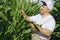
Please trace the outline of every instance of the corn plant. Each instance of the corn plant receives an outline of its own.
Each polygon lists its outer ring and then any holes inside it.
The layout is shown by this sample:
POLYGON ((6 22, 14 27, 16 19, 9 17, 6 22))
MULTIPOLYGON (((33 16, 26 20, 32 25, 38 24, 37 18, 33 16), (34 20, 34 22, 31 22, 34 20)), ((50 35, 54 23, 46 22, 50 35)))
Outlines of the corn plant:
POLYGON ((19 11, 22 10, 24 10, 25 11, 27 15, 31 16, 39 13, 39 5, 38 7, 37 3, 31 3, 29 0, 28 2, 25 0, 1 0, 0 5, 0 28, 1 26, 0 31, 0 40, 30 40, 31 39, 30 34, 31 36, 31 28, 29 24, 30 23, 26 21, 24 17, 23 19, 23 17, 19 11))
MULTIPOLYGON (((29 1, 31 0, 26 1, 28 0, 0 0, 0 40, 31 40, 31 36, 32 30, 31 32, 32 29, 29 24, 30 23, 26 21, 25 18, 24 19, 20 12, 20 10, 24 10, 27 15, 32 16, 37 14, 40 13, 40 9, 39 11, 40 7, 39 5, 38 7, 38 1, 37 3, 31 2, 29 1)), ((59 10, 60 5, 59 1, 60 3, 60 0, 55 0, 56 2, 54 6, 54 8, 51 13, 52 13, 52 14, 56 20, 57 24, 55 29, 52 35, 52 36, 51 40, 58 40, 56 39, 60 40, 60 31, 59 33, 60 29, 60 17, 59 19, 60 13, 59 15, 60 11, 60 8, 59 10)))
POLYGON ((56 27, 51 38, 51 40, 60 40, 60 0, 54 0, 56 1, 54 7, 54 8, 51 13, 54 17, 56 21, 56 27))

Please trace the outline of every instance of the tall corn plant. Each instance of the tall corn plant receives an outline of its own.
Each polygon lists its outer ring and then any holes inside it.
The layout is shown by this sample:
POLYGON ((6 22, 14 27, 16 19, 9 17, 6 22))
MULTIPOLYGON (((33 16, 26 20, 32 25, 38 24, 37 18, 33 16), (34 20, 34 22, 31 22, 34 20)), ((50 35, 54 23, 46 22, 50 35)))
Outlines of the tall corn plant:
MULTIPOLYGON (((23 19, 23 15, 22 17, 21 13, 18 12, 23 9, 26 13, 27 15, 31 16, 39 13, 39 5, 38 7, 37 3, 32 2, 31 4, 30 0, 28 2, 25 0, 0 0, 0 40, 31 40, 30 36, 31 34, 31 28, 29 24, 30 23, 26 21, 24 17, 23 19)), ((55 9, 51 12, 54 17, 55 17, 57 24, 55 29, 52 35, 52 36, 51 40, 58 40, 56 39, 60 40, 60 31, 59 33, 60 29, 60 20, 59 22, 60 18, 59 19, 60 15, 60 8, 59 10, 60 4, 60 0, 55 0, 56 2, 54 8, 55 9)))
POLYGON ((39 13, 39 6, 37 5, 38 4, 33 2, 32 4, 29 0, 28 2, 25 0, 0 0, 0 40, 31 40, 31 36, 30 38, 31 32, 31 28, 29 24, 30 23, 26 21, 24 17, 23 19, 23 17, 19 11, 22 10, 24 10, 25 11, 27 15, 31 16, 39 13))
POLYGON ((60 0, 54 0, 56 1, 54 7, 54 8, 51 13, 54 17, 56 22, 56 27, 52 35, 51 40, 60 40, 60 0))

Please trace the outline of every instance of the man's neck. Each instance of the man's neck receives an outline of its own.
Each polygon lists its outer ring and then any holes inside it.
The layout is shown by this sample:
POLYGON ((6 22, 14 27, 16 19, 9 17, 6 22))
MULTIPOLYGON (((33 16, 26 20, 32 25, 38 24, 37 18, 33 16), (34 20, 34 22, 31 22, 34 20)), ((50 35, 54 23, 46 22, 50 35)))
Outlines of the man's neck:
POLYGON ((49 13, 45 13, 41 16, 44 17, 45 17, 51 14, 49 13))

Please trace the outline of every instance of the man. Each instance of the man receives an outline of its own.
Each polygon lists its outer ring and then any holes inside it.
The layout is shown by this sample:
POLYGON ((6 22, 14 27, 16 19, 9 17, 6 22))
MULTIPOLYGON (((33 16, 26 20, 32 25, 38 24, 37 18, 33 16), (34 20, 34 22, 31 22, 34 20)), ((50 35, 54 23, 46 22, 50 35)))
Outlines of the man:
POLYGON ((51 14, 52 13, 50 13, 53 7, 53 3, 52 0, 47 0, 49 1, 45 0, 42 0, 40 6, 41 4, 40 12, 41 10, 41 14, 38 14, 34 16, 29 17, 29 15, 28 17, 22 9, 21 11, 22 13, 20 14, 22 14, 25 19, 26 17, 26 20, 30 22, 31 27, 34 29, 36 29, 36 31, 33 35, 32 33, 32 40, 50 40, 51 35, 55 27, 55 20, 51 14), (50 2, 50 3, 49 4, 49 2, 50 2), (39 26, 38 27, 38 25, 39 25, 39 26), (40 28, 40 26, 41 26, 41 27, 40 28))

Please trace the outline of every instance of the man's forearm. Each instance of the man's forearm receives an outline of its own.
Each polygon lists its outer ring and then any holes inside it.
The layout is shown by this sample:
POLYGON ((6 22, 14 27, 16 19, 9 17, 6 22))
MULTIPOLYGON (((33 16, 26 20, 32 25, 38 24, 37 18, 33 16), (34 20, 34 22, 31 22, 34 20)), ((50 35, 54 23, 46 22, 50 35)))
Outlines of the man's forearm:
POLYGON ((21 10, 20 12, 27 21, 32 22, 32 21, 28 15, 25 15, 27 14, 23 11, 25 10, 21 10))
POLYGON ((26 18, 27 18, 27 16, 24 12, 23 17, 26 18))
POLYGON ((36 27, 36 28, 39 32, 43 34, 43 35, 50 36, 52 32, 51 31, 46 29, 42 29, 41 27, 37 26, 36 27))
POLYGON ((33 23, 30 23, 30 25, 34 30, 35 28, 35 27, 33 23))
POLYGON ((32 21, 29 16, 24 13, 23 17, 27 20, 26 21, 32 22, 32 21))
POLYGON ((30 22, 33 22, 29 16, 27 16, 26 20, 30 22))

